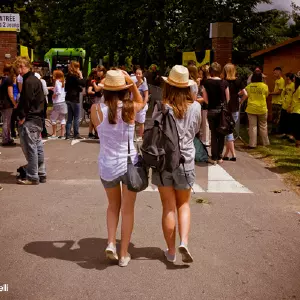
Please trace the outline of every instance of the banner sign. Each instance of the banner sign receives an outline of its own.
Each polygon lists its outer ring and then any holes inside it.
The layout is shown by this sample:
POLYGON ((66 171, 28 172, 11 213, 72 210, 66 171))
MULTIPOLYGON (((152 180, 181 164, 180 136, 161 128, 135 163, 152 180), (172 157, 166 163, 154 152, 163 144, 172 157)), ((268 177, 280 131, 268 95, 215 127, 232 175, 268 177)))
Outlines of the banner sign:
POLYGON ((0 32, 1 30, 1 29, 6 30, 12 29, 16 29, 18 33, 19 31, 20 33, 20 16, 19 14, 1 13, 0 14, 0 32))

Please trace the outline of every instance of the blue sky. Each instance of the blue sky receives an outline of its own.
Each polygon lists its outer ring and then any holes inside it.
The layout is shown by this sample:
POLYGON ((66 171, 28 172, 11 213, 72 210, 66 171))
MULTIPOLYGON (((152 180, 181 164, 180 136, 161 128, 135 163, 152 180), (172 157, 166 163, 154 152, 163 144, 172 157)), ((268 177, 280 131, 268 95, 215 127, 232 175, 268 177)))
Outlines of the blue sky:
MULTIPOLYGON (((273 4, 270 5, 264 4, 259 5, 258 8, 260 10, 266 10, 274 8, 282 10, 286 10, 291 11, 291 4, 292 0, 272 0, 273 4)), ((293 0, 293 2, 300 6, 300 0, 293 0)))

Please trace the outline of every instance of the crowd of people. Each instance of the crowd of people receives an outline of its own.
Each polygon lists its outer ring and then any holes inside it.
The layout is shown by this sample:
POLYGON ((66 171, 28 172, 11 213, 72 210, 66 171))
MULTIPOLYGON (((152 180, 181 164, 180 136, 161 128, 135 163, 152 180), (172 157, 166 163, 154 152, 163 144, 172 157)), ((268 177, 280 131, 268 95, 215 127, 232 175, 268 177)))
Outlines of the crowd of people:
MULTIPOLYGON (((72 123, 74 138, 80 139, 79 128, 80 105, 79 96, 84 86, 89 100, 88 109, 91 115, 89 137, 100 138, 100 152, 98 160, 100 177, 108 199, 107 218, 108 244, 105 252, 108 259, 119 262, 120 267, 126 267, 131 259, 128 249, 134 224, 134 206, 137 192, 129 190, 128 156, 135 166, 139 159, 134 140, 142 143, 149 98, 148 84, 141 68, 136 67, 132 75, 115 67, 108 71, 102 66, 93 69, 87 80, 83 78, 78 61, 71 62, 66 77, 62 71, 56 70, 53 74, 53 86, 46 86, 39 74, 32 72, 31 62, 26 57, 18 57, 13 65, 5 65, 4 70, 4 77, 1 84, 1 98, 0 107, 3 118, 2 146, 13 146, 14 142, 11 137, 17 120, 21 146, 27 162, 18 179, 18 184, 33 185, 46 182, 46 172, 42 139, 47 103, 47 95, 51 90, 53 106, 51 117, 53 129, 52 138, 56 137, 57 122, 62 123, 59 138, 70 139, 72 123), (116 249, 116 234, 120 214, 122 215, 121 234, 121 246, 119 256, 116 249), (13 126, 11 131, 11 118, 13 114, 13 126)), ((249 148, 257 147, 257 130, 264 146, 269 145, 267 95, 272 94, 273 123, 272 130, 291 140, 296 140, 296 145, 300 148, 300 132, 298 125, 300 114, 300 76, 291 74, 286 74, 286 86, 280 68, 275 68, 274 74, 276 78, 274 92, 270 93, 263 74, 259 68, 255 69, 247 86, 237 76, 236 67, 232 64, 226 64, 223 68, 216 62, 198 69, 192 61, 188 67, 177 65, 172 68, 167 77, 151 77, 150 80, 163 81, 163 96, 160 104, 155 107, 153 114, 154 127, 158 114, 170 113, 176 124, 176 130, 172 133, 178 135, 180 156, 179 166, 172 172, 162 166, 162 170, 152 169, 152 183, 158 186, 162 204, 162 228, 167 246, 164 254, 167 261, 173 264, 176 260, 176 215, 178 220, 178 228, 180 239, 178 250, 184 263, 193 263, 193 258, 188 247, 188 239, 190 228, 190 208, 189 203, 192 187, 195 181, 195 147, 193 142, 196 137, 207 147, 211 147, 211 156, 208 163, 214 164, 237 160, 232 132, 225 136, 219 129, 221 115, 224 110, 229 111, 233 120, 238 121, 241 104, 247 100, 246 112, 249 120, 249 148)), ((165 157, 165 165, 167 166, 169 157, 165 157)))

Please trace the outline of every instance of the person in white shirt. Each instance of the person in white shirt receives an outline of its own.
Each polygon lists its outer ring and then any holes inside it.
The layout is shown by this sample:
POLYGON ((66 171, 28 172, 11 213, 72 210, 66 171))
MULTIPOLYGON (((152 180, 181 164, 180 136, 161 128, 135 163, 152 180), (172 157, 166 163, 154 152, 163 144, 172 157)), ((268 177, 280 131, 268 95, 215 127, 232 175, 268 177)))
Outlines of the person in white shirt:
POLYGON ((63 72, 59 70, 54 70, 53 75, 54 87, 48 88, 53 90, 53 94, 52 98, 53 102, 53 110, 51 115, 51 119, 53 130, 52 138, 56 138, 57 128, 57 122, 58 120, 61 124, 61 134, 57 137, 59 138, 63 138, 65 133, 67 106, 65 100, 65 81, 63 72))

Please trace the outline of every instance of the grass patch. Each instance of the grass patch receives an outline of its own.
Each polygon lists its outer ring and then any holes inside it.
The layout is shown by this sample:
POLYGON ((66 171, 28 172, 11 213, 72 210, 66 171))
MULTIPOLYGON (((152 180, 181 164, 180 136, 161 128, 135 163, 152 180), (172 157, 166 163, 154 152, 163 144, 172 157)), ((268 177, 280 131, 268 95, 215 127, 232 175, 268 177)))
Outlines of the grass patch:
MULTIPOLYGON (((249 153, 256 158, 261 159, 267 163, 267 168, 272 172, 285 176, 283 177, 295 185, 299 185, 300 181, 300 149, 295 147, 295 143, 291 143, 287 140, 279 138, 275 136, 269 136, 270 141, 271 145, 266 147, 262 146, 258 146, 256 149, 246 150, 249 153)), ((240 131, 240 135, 247 144, 249 140, 247 129, 248 128, 242 127, 240 131)))

